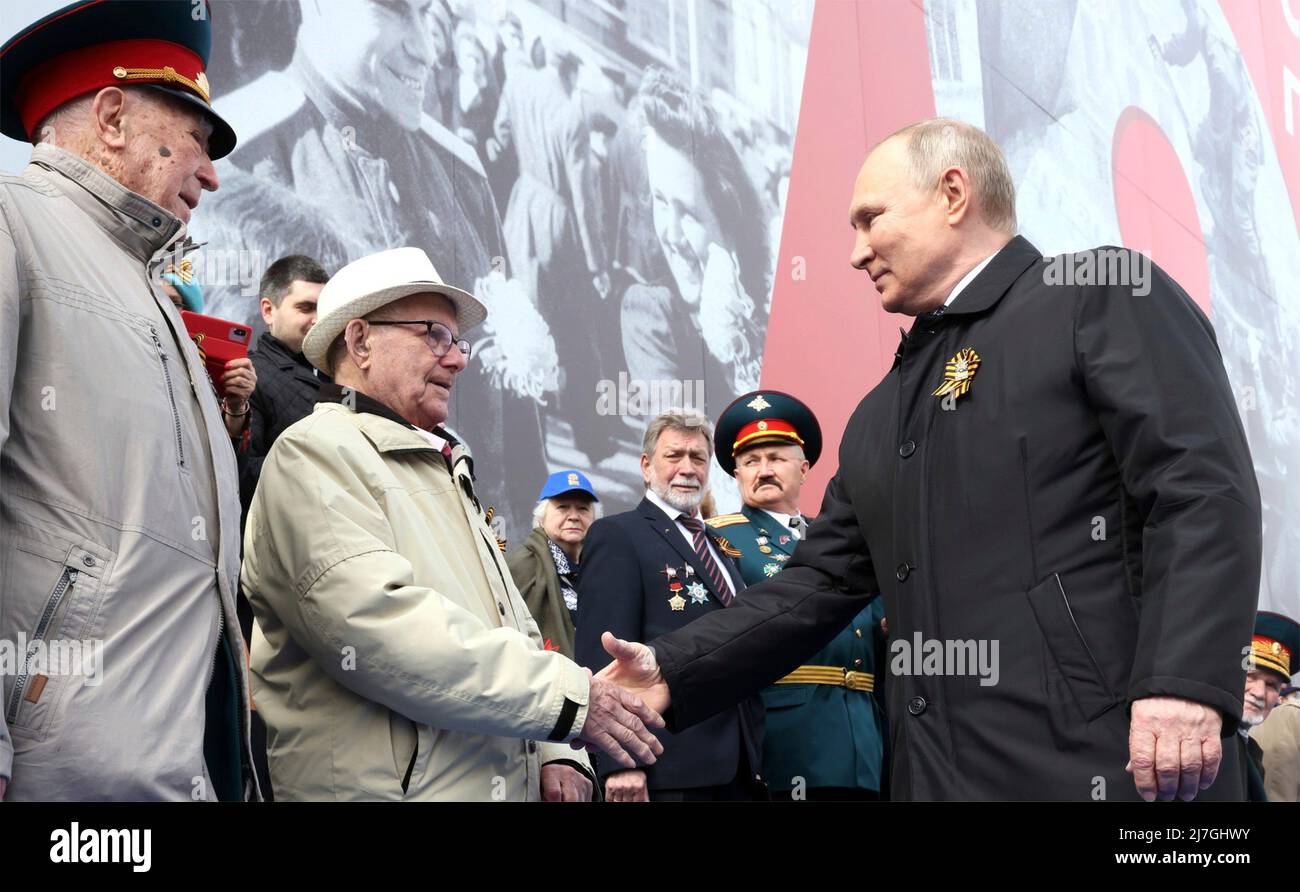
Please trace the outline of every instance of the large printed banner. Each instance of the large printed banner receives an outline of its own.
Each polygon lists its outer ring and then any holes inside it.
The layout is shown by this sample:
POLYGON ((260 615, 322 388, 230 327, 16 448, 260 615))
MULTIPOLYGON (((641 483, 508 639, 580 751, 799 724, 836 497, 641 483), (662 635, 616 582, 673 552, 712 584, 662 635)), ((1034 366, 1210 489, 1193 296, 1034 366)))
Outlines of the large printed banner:
MULTIPOLYGON (((887 369, 907 318, 886 316, 867 277, 848 266, 850 188, 868 146, 906 123, 938 113, 983 127, 1003 146, 1016 179, 1021 232, 1048 255, 1110 243, 1139 249, 1171 272, 1211 316, 1252 446, 1265 507, 1265 569, 1260 606, 1300 614, 1300 525, 1286 522, 1300 511, 1300 251, 1300 11, 1296 0, 1171 0, 1147 3, 1071 0, 765 0, 547 0, 477 3, 418 0, 345 0, 257 3, 213 0, 218 41, 210 71, 220 108, 240 133, 240 147, 218 167, 223 184, 194 217, 211 313, 259 324, 255 279, 279 255, 306 252, 333 269, 365 253, 406 244, 424 247, 446 280, 477 292, 492 310, 489 323, 474 335, 474 362, 458 383, 452 425, 474 451, 480 484, 512 541, 524 534, 537 488, 549 470, 575 466, 591 474, 607 511, 628 509, 641 494, 640 437, 647 418, 672 405, 696 407, 714 417, 733 397, 760 384, 797 393, 818 411, 828 442, 804 503, 813 512, 835 465, 840 432, 854 405, 887 369)), ((738 507, 736 487, 715 468, 714 493, 720 511, 738 507)))
MULTIPOLYGON (((330 270, 377 250, 410 245, 426 249, 445 281, 474 291, 490 308, 489 322, 471 334, 474 360, 457 382, 450 426, 472 449, 481 492, 512 542, 526 534, 537 491, 550 470, 574 466, 590 474, 607 512, 628 509, 643 495, 639 458, 645 423, 662 409, 683 405, 715 416, 736 396, 758 386, 813 6, 784 0, 549 0, 469 3, 438 0, 309 0, 261 3, 212 0, 217 43, 208 69, 219 109, 240 135, 237 151, 217 165, 222 187, 205 201, 190 230, 206 246, 195 259, 211 313, 261 326, 256 281, 268 264, 286 254, 307 253, 330 270)), ((739 507, 734 483, 718 472, 714 493, 721 507, 739 507)))

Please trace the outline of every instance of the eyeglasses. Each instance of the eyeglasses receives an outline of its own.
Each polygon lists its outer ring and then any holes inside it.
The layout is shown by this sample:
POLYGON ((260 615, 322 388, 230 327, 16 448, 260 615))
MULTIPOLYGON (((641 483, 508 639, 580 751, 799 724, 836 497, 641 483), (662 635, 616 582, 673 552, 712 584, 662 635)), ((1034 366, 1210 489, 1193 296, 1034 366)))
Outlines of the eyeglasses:
POLYGON ((450 328, 440 322, 433 320, 365 320, 372 325, 422 325, 426 327, 426 341, 431 351, 437 358, 441 358, 447 354, 453 344, 457 346, 464 357, 468 359, 471 352, 471 343, 466 339, 456 337, 450 328))

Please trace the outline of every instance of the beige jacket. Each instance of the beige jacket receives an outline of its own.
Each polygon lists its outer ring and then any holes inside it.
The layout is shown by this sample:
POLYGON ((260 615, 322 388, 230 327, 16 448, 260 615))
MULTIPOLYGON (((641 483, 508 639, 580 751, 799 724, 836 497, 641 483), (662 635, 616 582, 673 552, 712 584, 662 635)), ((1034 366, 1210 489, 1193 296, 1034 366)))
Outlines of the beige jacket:
POLYGON ((340 403, 324 403, 277 438, 265 462, 247 524, 242 580, 257 619, 252 646, 253 691, 257 706, 268 727, 268 761, 277 800, 539 800, 540 763, 570 759, 589 771, 586 755, 567 746, 586 721, 589 682, 585 670, 558 654, 542 650, 538 630, 509 575, 503 556, 473 494, 470 457, 456 444, 450 461, 421 434, 374 401, 355 393, 346 398, 360 412, 340 403))
POLYGON ((1251 729, 1250 735, 1260 746, 1263 752, 1263 762, 1265 789, 1269 802, 1300 802, 1300 703, 1282 702, 1273 709, 1263 723, 1251 729))
POLYGON ((185 235, 180 220, 67 151, 40 144, 22 176, 0 176, 0 674, 3 678, 3 713, 0 717, 0 776, 11 777, 6 800, 245 798, 255 794, 250 768, 245 653, 235 616, 240 504, 235 459, 212 386, 178 313, 150 273, 185 235), (223 722, 208 725, 205 693, 220 694, 223 722), (205 762, 204 732, 222 770, 205 762))

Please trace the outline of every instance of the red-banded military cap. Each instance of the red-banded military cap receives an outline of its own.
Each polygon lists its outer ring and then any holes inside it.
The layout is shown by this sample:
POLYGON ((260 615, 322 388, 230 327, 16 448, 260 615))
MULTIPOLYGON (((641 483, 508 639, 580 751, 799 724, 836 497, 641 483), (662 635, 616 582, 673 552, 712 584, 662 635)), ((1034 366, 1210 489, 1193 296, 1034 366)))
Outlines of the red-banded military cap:
POLYGON ((807 404, 788 394, 772 390, 759 390, 739 396, 720 415, 716 426, 714 443, 718 464, 729 474, 734 473, 736 457, 746 450, 761 445, 801 445, 810 464, 815 464, 821 454, 822 438, 819 422, 807 404))
POLYGON ((1297 670, 1296 655, 1300 648, 1300 624, 1288 617, 1274 612, 1260 611, 1257 615, 1251 646, 1251 668, 1270 670, 1281 675, 1288 681, 1297 670))
POLYGON ((207 0, 82 0, 56 11, 25 28, 0 47, 0 132, 15 139, 31 142, 36 128, 49 113, 72 99, 111 86, 144 86, 163 92, 199 108, 214 126, 209 141, 209 156, 214 160, 228 155, 237 141, 232 127, 213 110, 206 68, 212 42, 211 15, 207 0))

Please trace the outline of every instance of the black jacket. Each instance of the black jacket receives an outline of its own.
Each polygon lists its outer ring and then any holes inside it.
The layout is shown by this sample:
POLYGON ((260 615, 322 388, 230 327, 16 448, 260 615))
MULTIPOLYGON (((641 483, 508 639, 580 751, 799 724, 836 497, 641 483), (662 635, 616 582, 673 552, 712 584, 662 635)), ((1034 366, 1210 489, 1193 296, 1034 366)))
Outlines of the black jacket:
MULTIPOLYGON (((1135 786, 1126 771, 1129 703, 1161 694, 1199 701, 1223 712, 1223 737, 1236 733, 1244 681, 1242 654, 1251 637, 1261 571, 1261 504, 1247 443, 1210 323, 1179 286, 1153 264, 1146 297, 1123 287, 1053 283, 1046 260, 1024 238, 1014 238, 943 312, 919 317, 900 344, 892 370, 860 403, 847 425, 820 514, 782 573, 749 591, 734 607, 653 642, 673 696, 670 720, 676 728, 698 721, 788 672, 833 636, 876 591, 883 594, 891 639, 889 702, 895 799, 1135 799, 1135 786), (998 682, 984 687, 972 674, 901 674, 900 644, 913 648, 917 639, 998 643, 998 682), (932 394, 944 381, 945 363, 966 347, 982 360, 967 393, 948 405, 932 394)), ((1238 748, 1225 739, 1219 778, 1199 799, 1244 798, 1238 748)))
MULTIPOLYGON (((680 531, 661 509, 644 498, 634 510, 596 520, 584 541, 579 585, 576 662, 597 672, 611 661, 599 638, 606 629, 624 640, 642 641, 682 627, 697 617, 725 611, 702 565, 680 531), (669 587, 673 581, 681 582, 682 610, 673 610, 668 600, 675 594, 669 587), (688 587, 693 582, 703 583, 707 597, 702 603, 690 597, 688 587), (671 579, 665 572, 666 566, 677 570, 671 579), (685 567, 690 566, 695 574, 687 578, 685 567)), ((736 706, 737 698, 716 714, 678 733, 658 732, 665 750, 656 763, 645 768, 649 790, 671 790, 726 785, 736 777, 742 745, 756 776, 762 763, 762 702, 751 696, 736 706)), ((738 593, 746 584, 732 560, 724 555, 721 559, 738 593)), ((602 779, 618 767, 605 758, 597 766, 602 779)), ((733 607, 743 598, 743 594, 732 601, 733 607)))
POLYGON ((295 353, 268 332, 263 332, 250 356, 257 374, 257 385, 250 399, 251 433, 247 474, 241 479, 243 510, 246 515, 264 460, 276 438, 292 424, 312 413, 321 384, 331 381, 328 376, 315 370, 302 353, 295 353))

